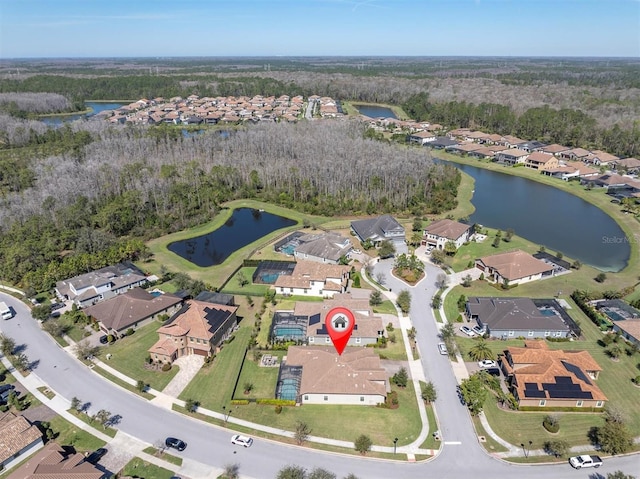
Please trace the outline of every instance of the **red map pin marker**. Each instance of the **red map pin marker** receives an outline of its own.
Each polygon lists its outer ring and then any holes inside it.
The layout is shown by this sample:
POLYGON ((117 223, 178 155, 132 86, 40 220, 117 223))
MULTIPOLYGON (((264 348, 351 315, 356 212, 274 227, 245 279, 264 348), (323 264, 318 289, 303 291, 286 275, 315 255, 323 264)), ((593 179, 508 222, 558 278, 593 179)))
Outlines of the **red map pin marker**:
POLYGON ((355 324, 355 316, 349 309, 342 307, 337 307, 330 310, 327 314, 325 320, 325 326, 336 350, 339 355, 341 355, 345 348, 352 334, 355 324))

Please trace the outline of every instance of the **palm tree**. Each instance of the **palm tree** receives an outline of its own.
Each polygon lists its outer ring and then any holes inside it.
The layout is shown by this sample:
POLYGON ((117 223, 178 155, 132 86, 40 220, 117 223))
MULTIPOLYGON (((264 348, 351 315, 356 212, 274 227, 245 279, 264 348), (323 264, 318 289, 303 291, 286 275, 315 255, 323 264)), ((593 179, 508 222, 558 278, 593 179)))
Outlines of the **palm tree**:
POLYGON ((490 348, 487 343, 484 339, 479 339, 476 343, 469 351, 469 355, 473 360, 477 361, 485 359, 494 359, 495 357, 493 352, 490 348))

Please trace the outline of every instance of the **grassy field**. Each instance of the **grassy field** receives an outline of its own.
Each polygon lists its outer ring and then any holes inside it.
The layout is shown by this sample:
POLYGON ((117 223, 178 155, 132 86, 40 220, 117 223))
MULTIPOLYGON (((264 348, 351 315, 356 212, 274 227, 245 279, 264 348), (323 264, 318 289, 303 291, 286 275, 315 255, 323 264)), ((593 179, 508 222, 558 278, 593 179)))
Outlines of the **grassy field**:
POLYGON ((135 456, 129 463, 127 463, 121 472, 121 476, 128 476, 143 479, 171 479, 175 474, 171 471, 147 462, 135 456))
POLYGON ((150 385, 154 389, 161 391, 171 380, 177 373, 179 369, 177 366, 173 366, 170 371, 162 372, 164 371, 150 370, 145 368, 148 350, 158 339, 157 329, 162 325, 158 322, 153 322, 136 330, 133 335, 122 338, 118 340, 110 346, 103 348, 103 354, 109 353, 113 356, 108 361, 108 365, 137 381, 141 380, 150 385))
MULTIPOLYGON (((259 361, 254 361, 252 352, 249 352, 243 366, 234 399, 247 399, 274 398, 279 370, 279 367, 259 367, 259 361), (253 384, 253 388, 249 394, 244 394, 244 385, 247 383, 253 384)), ((263 354, 268 354, 277 356, 281 359, 287 353, 283 351, 263 351, 263 354)))
POLYGON ((58 444, 74 446, 78 452, 92 451, 105 445, 104 441, 79 428, 75 425, 67 421, 60 416, 56 415, 50 422, 50 426, 56 434, 55 440, 58 444))

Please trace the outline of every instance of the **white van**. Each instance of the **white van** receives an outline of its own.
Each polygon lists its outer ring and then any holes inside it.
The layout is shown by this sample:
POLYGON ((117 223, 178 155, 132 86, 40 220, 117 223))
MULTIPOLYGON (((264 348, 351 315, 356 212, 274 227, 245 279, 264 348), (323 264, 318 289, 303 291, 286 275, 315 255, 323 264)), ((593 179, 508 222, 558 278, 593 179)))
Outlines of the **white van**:
POLYGON ((0 302, 0 314, 2 317, 2 319, 7 320, 12 318, 13 316, 13 310, 4 302, 0 302))

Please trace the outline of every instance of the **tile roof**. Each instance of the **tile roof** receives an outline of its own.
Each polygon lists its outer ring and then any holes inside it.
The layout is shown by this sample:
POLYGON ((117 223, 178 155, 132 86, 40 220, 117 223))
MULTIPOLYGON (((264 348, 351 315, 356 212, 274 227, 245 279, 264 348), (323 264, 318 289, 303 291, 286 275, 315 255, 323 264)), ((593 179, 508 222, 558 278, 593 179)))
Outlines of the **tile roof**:
POLYGON ((555 157, 551 154, 536 151, 531 153, 527 159, 527 162, 534 163, 545 163, 551 160, 555 159, 555 157))
POLYGON ((640 319, 627 319, 620 321, 614 321, 614 323, 617 327, 631 336, 640 342, 640 319))
POLYGON ((4 413, 0 413, 0 463, 3 463, 18 453, 23 449, 42 438, 42 434, 37 426, 33 425, 24 417, 20 415, 16 415, 9 411, 4 413))
POLYGON ((105 473, 100 470, 95 466, 89 463, 84 461, 85 457, 82 453, 71 454, 67 453, 62 447, 52 441, 6 478, 8 479, 100 479, 104 477, 105 473))
POLYGON ((347 347, 342 355, 338 355, 333 347, 307 346, 290 346, 286 358, 286 366, 302 366, 302 376, 299 391, 301 395, 308 394, 342 394, 379 395, 386 396, 388 384, 386 370, 380 366, 380 357, 370 348, 347 347))
POLYGON ((309 287, 311 281, 325 281, 327 286, 332 282, 326 279, 338 279, 342 285, 346 286, 347 279, 343 279, 345 275, 348 275, 349 270, 349 266, 343 265, 336 265, 302 260, 297 262, 291 275, 280 275, 275 283, 275 287, 309 287))
POLYGON ((158 329, 158 334, 168 334, 174 336, 187 336, 202 339, 208 342, 225 323, 229 317, 237 312, 239 306, 230 306, 194 300, 189 300, 184 307, 175 317, 171 323, 158 329))
POLYGON ((507 252, 483 257, 479 259, 483 264, 496 270, 503 277, 511 281, 546 272, 551 271, 553 266, 535 258, 531 255, 520 250, 507 252))
POLYGON ((425 232, 428 234, 432 234, 455 241, 471 228, 471 226, 448 219, 442 219, 432 223, 425 228, 425 232))

